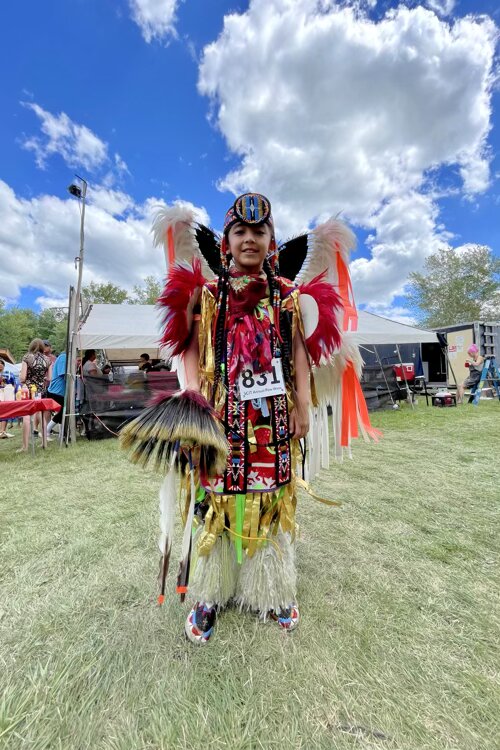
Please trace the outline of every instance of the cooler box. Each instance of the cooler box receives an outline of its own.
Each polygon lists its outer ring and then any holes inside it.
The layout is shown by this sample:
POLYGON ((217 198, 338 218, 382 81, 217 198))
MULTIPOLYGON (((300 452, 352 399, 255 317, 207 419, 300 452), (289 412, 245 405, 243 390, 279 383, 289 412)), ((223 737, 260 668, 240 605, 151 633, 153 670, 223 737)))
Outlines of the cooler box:
POLYGON ((400 364, 393 365, 395 375, 398 382, 404 382, 405 377, 407 382, 412 382, 415 378, 415 367, 414 363, 403 363, 402 365, 400 364), (403 374, 403 367, 404 369, 404 377, 403 374))

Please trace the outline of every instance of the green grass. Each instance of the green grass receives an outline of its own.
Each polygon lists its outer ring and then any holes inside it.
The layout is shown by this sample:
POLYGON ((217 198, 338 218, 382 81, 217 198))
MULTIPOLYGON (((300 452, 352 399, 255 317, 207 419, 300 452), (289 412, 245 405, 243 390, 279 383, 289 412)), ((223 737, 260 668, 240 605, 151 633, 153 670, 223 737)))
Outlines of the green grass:
POLYGON ((332 466, 315 485, 317 493, 344 501, 340 509, 328 508, 301 494, 298 516, 302 535, 298 547, 300 629, 291 635, 280 633, 274 623, 259 624, 251 614, 241 616, 231 610, 221 615, 213 641, 203 649, 185 642, 182 629, 188 606, 178 603, 171 574, 166 606, 156 607, 158 477, 129 465, 114 441, 80 443, 74 448, 60 451, 56 442, 34 456, 13 454, 21 439, 0 442, 0 743, 9 748, 118 750, 300 748, 435 750, 491 750, 498 747, 500 703, 498 532, 500 429, 500 404, 486 401, 476 408, 439 409, 423 406, 375 415, 373 421, 385 431, 384 441, 375 446, 356 441, 353 460, 332 466))

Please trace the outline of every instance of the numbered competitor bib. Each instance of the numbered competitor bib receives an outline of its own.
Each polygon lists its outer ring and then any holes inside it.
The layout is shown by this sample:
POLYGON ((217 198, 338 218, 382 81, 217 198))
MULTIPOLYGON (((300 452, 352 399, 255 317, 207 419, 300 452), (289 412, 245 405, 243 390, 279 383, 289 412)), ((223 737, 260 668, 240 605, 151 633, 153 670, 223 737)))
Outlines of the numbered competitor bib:
POLYGON ((285 394, 285 386, 281 360, 278 356, 271 360, 271 370, 266 372, 255 374, 250 367, 246 368, 240 375, 238 380, 240 397, 243 401, 271 396, 285 394))

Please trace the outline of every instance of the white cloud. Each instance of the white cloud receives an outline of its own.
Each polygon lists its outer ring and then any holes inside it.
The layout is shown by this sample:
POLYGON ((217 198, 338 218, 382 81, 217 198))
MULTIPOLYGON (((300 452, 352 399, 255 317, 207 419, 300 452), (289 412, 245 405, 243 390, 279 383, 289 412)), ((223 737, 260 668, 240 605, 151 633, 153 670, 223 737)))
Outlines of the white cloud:
POLYGON ((352 261, 351 270, 356 296, 363 302, 379 305, 389 306, 394 296, 403 293, 408 272, 418 267, 426 256, 451 240, 451 235, 436 226, 438 210, 430 197, 416 192, 411 192, 405 195, 392 198, 377 213, 372 216, 370 222, 374 232, 367 241, 371 249, 371 259, 360 258, 352 261))
MULTIPOLYGON (((70 198, 62 200, 52 195, 43 195, 29 200, 18 197, 9 185, 0 180, 0 296, 15 301, 24 285, 43 289, 40 302, 44 306, 58 303, 67 296, 69 286, 77 281, 74 260, 79 251, 80 214, 77 201, 70 198)), ((153 248, 150 230, 154 210, 162 201, 152 197, 137 205, 129 195, 100 187, 89 190, 85 226, 85 252, 83 282, 105 283, 109 281, 130 290, 148 275, 163 277, 165 273, 165 259, 161 250, 153 248)), ((197 211, 201 221, 210 224, 206 210, 187 204, 197 211)))
POLYGON ((133 19, 140 28, 144 39, 149 43, 155 39, 163 39, 167 37, 176 35, 175 29, 176 11, 178 4, 178 0, 129 0, 129 4, 133 19))
MULTIPOLYGON (((454 167, 463 180, 462 193, 469 195, 486 190, 489 184, 489 157, 486 140, 490 129, 492 68, 497 31, 491 19, 466 17, 449 24, 424 7, 398 7, 376 23, 363 14, 363 3, 349 3, 350 7, 313 0, 251 0, 247 13, 226 15, 220 38, 205 48, 199 72, 199 91, 211 98, 212 118, 225 137, 231 151, 240 156, 240 165, 221 180, 220 187, 236 194, 248 189, 261 191, 270 196, 281 235, 303 230, 309 223, 342 211, 349 220, 373 232, 370 259, 354 261, 353 269, 360 302, 386 304, 403 288, 408 272, 419 268, 425 256, 449 237, 438 224, 438 167, 454 167)), ((453 4, 440 2, 441 10, 453 4)))
POLYGON ((442 15, 450 15, 453 11, 457 0, 426 0, 426 5, 431 9, 442 15))
POLYGON ((376 305, 372 305, 365 308, 368 312, 393 320, 400 323, 412 326, 416 326, 417 322, 413 315, 404 307, 396 306, 393 305, 389 306, 380 304, 376 305))
POLYGON ((86 126, 75 123, 63 112, 57 115, 50 113, 35 103, 23 102, 24 107, 32 110, 40 120, 43 136, 34 136, 25 138, 22 144, 24 148, 34 152, 37 165, 41 168, 45 168, 48 159, 55 154, 59 154, 70 167, 82 167, 91 172, 104 165, 108 160, 108 146, 86 126))
POLYGON ((48 160, 55 154, 59 155, 70 168, 82 168, 95 175, 99 173, 101 184, 107 188, 111 189, 125 177, 130 174, 127 164, 120 154, 115 152, 111 158, 108 152, 108 144, 103 141, 86 126, 73 122, 65 112, 55 115, 45 110, 36 103, 22 102, 23 106, 33 111, 41 121, 42 136, 34 136, 26 137, 20 142, 23 148, 34 153, 37 166, 42 169, 46 168, 48 160))
POLYGON ((53 308, 68 308, 68 297, 61 298, 55 297, 39 296, 35 301, 38 306, 42 309, 53 308))
POLYGON ((116 171, 121 175, 130 174, 128 167, 126 163, 118 153, 114 153, 114 160, 116 171))
POLYGON ((103 186, 97 186, 92 188, 89 194, 89 203, 99 208, 113 216, 121 216, 130 211, 135 207, 133 199, 127 194, 121 191, 113 190, 103 186))

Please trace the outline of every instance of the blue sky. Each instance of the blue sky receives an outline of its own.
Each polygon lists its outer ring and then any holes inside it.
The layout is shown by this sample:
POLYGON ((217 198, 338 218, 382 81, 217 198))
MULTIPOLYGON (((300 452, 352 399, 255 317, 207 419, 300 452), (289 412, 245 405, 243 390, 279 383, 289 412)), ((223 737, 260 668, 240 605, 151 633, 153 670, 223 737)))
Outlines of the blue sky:
POLYGON ((234 194, 249 188, 269 195, 282 238, 340 211, 355 229, 360 245, 352 260, 357 299, 371 310, 406 320, 404 285, 408 271, 419 269, 426 254, 446 242, 456 247, 469 243, 487 244, 500 254, 500 161, 498 63, 494 56, 500 12, 497 0, 427 0, 422 2, 279 0, 241 2, 218 0, 53 0, 49 3, 3 3, 0 12, 0 55, 4 72, 0 103, 0 295, 10 303, 39 307, 61 303, 75 277, 73 260, 78 248, 79 207, 66 191, 75 171, 89 180, 85 281, 111 282, 130 288, 149 274, 164 275, 163 255, 151 247, 149 228, 155 204, 181 201, 193 204, 203 220, 218 228, 234 194))

